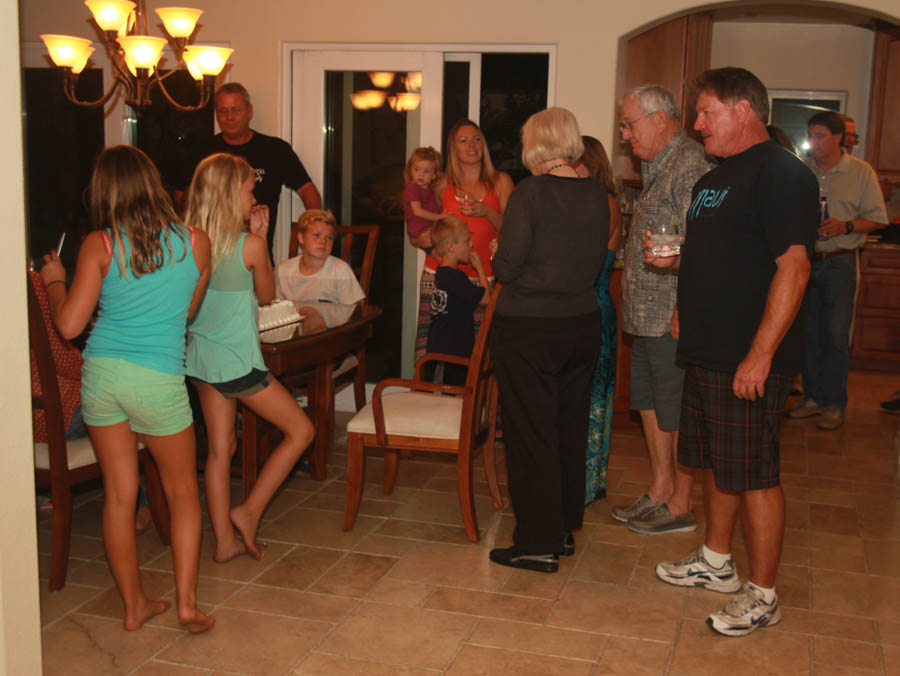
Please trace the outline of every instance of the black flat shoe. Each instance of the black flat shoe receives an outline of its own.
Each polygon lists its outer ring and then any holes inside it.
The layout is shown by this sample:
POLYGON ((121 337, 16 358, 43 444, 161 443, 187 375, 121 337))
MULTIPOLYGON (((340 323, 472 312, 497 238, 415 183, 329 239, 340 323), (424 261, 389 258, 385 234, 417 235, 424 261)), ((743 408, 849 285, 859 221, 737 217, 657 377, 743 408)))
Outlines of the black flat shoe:
POLYGON ((530 554, 522 553, 514 547, 504 549, 493 549, 490 553, 490 560, 495 563, 509 567, 525 569, 539 572, 552 573, 557 572, 559 563, 559 558, 556 553, 550 554, 530 554))
POLYGON ((563 556, 573 556, 575 553, 575 541, 573 533, 570 531, 566 531, 564 535, 563 542, 563 547, 559 554, 563 556))

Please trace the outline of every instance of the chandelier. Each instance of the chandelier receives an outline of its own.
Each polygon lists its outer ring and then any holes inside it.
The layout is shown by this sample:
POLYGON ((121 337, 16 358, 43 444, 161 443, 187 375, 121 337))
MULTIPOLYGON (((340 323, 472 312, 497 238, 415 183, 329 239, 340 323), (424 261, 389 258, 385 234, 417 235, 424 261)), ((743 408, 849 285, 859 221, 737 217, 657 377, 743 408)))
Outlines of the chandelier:
POLYGON ((94 50, 90 40, 62 35, 45 34, 41 36, 55 65, 65 70, 64 93, 68 100, 82 106, 103 106, 119 88, 128 105, 139 111, 151 106, 150 89, 157 85, 170 105, 181 111, 197 110, 206 106, 214 88, 215 78, 223 69, 233 49, 189 44, 202 10, 180 7, 169 7, 156 9, 169 39, 150 36, 145 0, 85 0, 85 4, 91 11, 113 68, 113 81, 107 91, 98 99, 85 101, 78 98, 75 91, 79 76, 94 50), (199 99, 196 104, 182 104, 174 100, 165 87, 164 80, 185 68, 196 81, 199 99), (178 64, 162 76, 158 68, 163 49, 168 44, 172 49, 178 64))
POLYGON ((408 73, 400 77, 397 91, 392 94, 389 90, 395 79, 395 72, 371 72, 367 74, 375 87, 380 89, 365 89, 350 94, 351 103, 353 107, 359 110, 368 110, 380 108, 386 101, 392 110, 399 112, 414 110, 419 107, 421 98, 422 75, 420 71, 408 73), (405 87, 405 91, 399 91, 399 86, 405 87))

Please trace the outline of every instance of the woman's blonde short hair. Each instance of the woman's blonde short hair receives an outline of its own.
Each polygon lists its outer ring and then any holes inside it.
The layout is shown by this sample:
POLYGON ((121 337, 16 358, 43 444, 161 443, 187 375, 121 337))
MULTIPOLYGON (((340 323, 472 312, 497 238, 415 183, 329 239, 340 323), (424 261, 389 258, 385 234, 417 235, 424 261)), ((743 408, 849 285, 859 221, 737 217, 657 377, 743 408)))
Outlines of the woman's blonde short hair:
POLYGON ((560 158, 573 162, 580 158, 584 150, 584 146, 578 124, 573 114, 566 109, 559 107, 552 107, 532 115, 523 126, 521 131, 523 163, 530 169, 548 161, 560 158))

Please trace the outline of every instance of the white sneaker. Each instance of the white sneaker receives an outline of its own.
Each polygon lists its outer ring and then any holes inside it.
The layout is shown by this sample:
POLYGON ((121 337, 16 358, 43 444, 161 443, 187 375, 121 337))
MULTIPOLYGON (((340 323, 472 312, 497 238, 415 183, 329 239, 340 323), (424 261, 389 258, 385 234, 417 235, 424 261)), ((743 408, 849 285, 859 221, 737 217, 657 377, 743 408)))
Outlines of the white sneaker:
POLYGON ((741 585, 733 560, 729 559, 721 568, 713 567, 703 556, 703 549, 702 544, 697 551, 693 552, 682 560, 674 562, 663 562, 657 565, 656 574, 662 580, 668 583, 680 586, 697 586, 724 593, 733 593, 739 590, 741 585))
POLYGON ((774 625, 781 621, 781 615, 778 605, 777 594, 771 605, 765 602, 763 592, 758 588, 748 582, 744 584, 740 594, 735 597, 723 610, 712 613, 706 621, 711 628, 720 633, 727 636, 742 636, 750 633, 761 627, 774 625))

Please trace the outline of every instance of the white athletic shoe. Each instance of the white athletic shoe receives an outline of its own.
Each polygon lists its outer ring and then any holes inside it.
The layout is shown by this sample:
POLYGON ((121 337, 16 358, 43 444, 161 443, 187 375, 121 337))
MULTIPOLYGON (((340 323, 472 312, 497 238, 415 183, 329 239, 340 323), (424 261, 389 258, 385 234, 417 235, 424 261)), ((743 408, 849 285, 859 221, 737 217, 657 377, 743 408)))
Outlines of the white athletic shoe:
POLYGON ((735 597, 723 610, 712 613, 706 621, 711 628, 720 633, 727 636, 741 636, 751 633, 758 628, 776 624, 782 620, 776 596, 771 604, 766 603, 762 591, 748 582, 744 584, 740 594, 735 597))
POLYGON ((662 580, 668 583, 680 586, 697 586, 724 593, 733 593, 739 590, 741 585, 733 560, 729 559, 721 568, 713 567, 703 556, 703 545, 680 561, 672 562, 663 562, 657 565, 656 574, 662 580))

